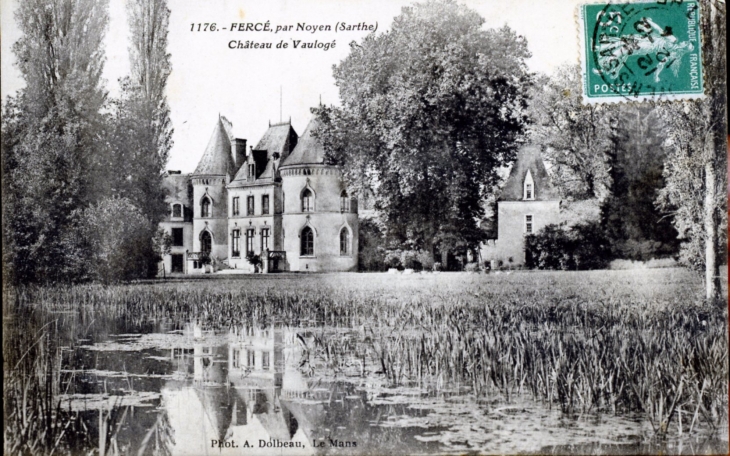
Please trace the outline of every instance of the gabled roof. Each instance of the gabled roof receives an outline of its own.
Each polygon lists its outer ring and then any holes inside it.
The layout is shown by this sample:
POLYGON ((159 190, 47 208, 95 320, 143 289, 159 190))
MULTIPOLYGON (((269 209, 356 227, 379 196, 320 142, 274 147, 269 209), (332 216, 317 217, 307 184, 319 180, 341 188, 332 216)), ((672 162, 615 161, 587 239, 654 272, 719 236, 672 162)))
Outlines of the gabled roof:
POLYGON ((319 127, 320 123, 315 115, 310 121, 291 154, 282 162, 281 167, 309 164, 324 164, 324 148, 320 141, 311 134, 319 127))
POLYGON ((512 167, 508 178, 503 188, 498 201, 523 201, 523 188, 524 180, 529 170, 534 182, 534 201, 552 201, 560 199, 558 194, 552 185, 548 174, 541 156, 539 146, 523 146, 518 153, 517 159, 512 167))
MULTIPOLYGON (((247 175, 248 171, 246 166, 241 166, 234 178, 228 186, 235 187, 239 187, 249 185, 259 185, 263 183, 270 183, 274 181, 275 175, 273 155, 278 152, 280 158, 286 158, 297 143, 299 138, 289 122, 285 123, 271 125, 264 134, 253 150, 256 151, 266 151, 266 163, 263 171, 254 182, 249 181, 247 175)), ((250 163, 251 157, 245 162, 250 163)))
POLYGON ((231 133, 231 124, 224 118, 219 116, 218 122, 217 122, 204 153, 193 175, 224 175, 233 176, 236 170, 236 168, 231 151, 231 146, 233 137, 231 133))
POLYGON ((275 153, 279 153, 281 157, 285 157, 295 146, 298 138, 296 133, 289 122, 271 125, 264 134, 253 150, 266 150, 268 154, 267 156, 270 157, 275 153))

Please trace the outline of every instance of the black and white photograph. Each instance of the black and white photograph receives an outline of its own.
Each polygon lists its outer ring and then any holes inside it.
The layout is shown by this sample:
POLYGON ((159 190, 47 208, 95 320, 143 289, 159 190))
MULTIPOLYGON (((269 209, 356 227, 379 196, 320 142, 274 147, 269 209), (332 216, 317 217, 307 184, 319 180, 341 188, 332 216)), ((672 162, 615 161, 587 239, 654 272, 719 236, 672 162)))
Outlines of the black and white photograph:
POLYGON ((725 454, 729 453, 728 290, 728 168, 726 8, 725 0, 37 0, 0 0, 2 209, 3 449, 8 455, 534 455, 725 454))

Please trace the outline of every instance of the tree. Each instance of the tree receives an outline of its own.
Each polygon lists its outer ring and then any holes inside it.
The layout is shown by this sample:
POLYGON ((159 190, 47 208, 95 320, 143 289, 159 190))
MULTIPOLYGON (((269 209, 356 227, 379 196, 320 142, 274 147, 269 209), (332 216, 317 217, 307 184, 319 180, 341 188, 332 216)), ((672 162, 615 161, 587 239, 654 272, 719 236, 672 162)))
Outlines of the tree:
POLYGON ((100 113, 106 97, 101 78, 104 61, 102 42, 106 29, 108 17, 106 2, 91 0, 30 0, 20 4, 15 17, 23 36, 12 46, 26 85, 17 96, 7 101, 3 118, 3 201, 4 255, 14 280, 29 281, 53 281, 70 279, 74 276, 72 255, 68 255, 68 233, 74 223, 72 211, 88 204, 96 196, 92 192, 94 173, 89 172, 99 144, 103 143, 105 119, 100 113))
POLYGON ((130 0, 127 5, 128 21, 130 25, 131 45, 129 49, 131 69, 131 75, 121 81, 122 97, 114 101, 112 112, 114 128, 111 141, 113 149, 113 174, 108 179, 115 183, 115 192, 134 201, 153 224, 157 224, 166 213, 162 183, 162 176, 172 144, 172 130, 169 110, 165 94, 166 83, 171 71, 170 56, 167 52, 167 38, 170 12, 166 0, 130 0))
POLYGON ((341 106, 316 109, 323 126, 316 132, 324 144, 328 161, 342 166, 352 190, 361 193, 372 191, 387 236, 433 253, 438 246, 442 254, 476 248, 485 235, 476 224, 483 215, 482 201, 498 178, 497 169, 513 159, 524 130, 527 89, 530 80, 525 63, 529 55, 525 40, 506 27, 498 30, 482 30, 484 20, 477 13, 452 1, 430 1, 402 9, 388 32, 368 35, 360 44, 352 43, 350 53, 334 70, 334 77, 340 92, 341 106))
POLYGON ((669 128, 668 141, 670 152, 665 168, 666 185, 659 195, 658 202, 661 207, 673 215, 673 222, 683 242, 681 249, 681 260, 696 269, 704 271, 706 286, 706 298, 710 301, 722 300, 719 265, 726 250, 727 238, 727 164, 726 63, 726 11, 724 1, 701 0, 700 5, 700 21, 703 39, 702 46, 706 98, 667 106, 662 111, 669 128))
POLYGON ((545 161, 551 165, 551 176, 554 184, 564 199, 586 199, 595 198, 601 200, 608 196, 611 183, 609 172, 610 168, 610 157, 614 146, 613 139, 616 109, 610 105, 583 105, 581 101, 581 79, 580 68, 575 65, 559 67, 553 77, 539 76, 531 92, 530 115, 531 119, 530 136, 534 143, 540 145, 545 161))
POLYGON ((105 283, 142 278, 148 276, 148 264, 150 256, 159 262, 159 246, 153 244, 154 235, 149 222, 140 210, 129 199, 114 197, 105 199, 83 211, 77 216, 79 237, 87 243, 90 254, 87 259, 88 278, 105 283))
POLYGON ((667 128, 656 106, 648 103, 622 105, 617 108, 617 114, 622 121, 616 124, 614 132, 614 150, 610 157, 610 190, 608 198, 603 202, 601 213, 604 229, 612 241, 614 257, 642 261, 654 258, 673 256, 678 253, 677 231, 673 227, 671 219, 656 206, 656 199, 660 190, 664 187, 664 165, 667 154, 664 144, 667 128))

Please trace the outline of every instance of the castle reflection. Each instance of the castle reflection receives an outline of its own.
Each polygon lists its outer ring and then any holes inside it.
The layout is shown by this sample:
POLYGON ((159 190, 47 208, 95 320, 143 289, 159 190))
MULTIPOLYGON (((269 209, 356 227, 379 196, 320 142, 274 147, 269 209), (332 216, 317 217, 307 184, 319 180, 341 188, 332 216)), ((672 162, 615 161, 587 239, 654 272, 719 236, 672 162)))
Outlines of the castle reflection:
POLYGON ((227 340, 221 340, 219 336, 206 337, 194 326, 193 350, 178 348, 170 351, 177 371, 162 390, 163 404, 174 432, 175 446, 170 450, 175 454, 240 454, 247 444, 256 449, 256 454, 281 454, 281 444, 287 444, 286 454, 313 454, 311 431, 322 423, 324 412, 323 400, 326 391, 311 390, 299 369, 304 348, 303 342, 294 331, 281 327, 243 327, 231 332, 227 340), (261 441, 275 443, 261 447, 261 441))

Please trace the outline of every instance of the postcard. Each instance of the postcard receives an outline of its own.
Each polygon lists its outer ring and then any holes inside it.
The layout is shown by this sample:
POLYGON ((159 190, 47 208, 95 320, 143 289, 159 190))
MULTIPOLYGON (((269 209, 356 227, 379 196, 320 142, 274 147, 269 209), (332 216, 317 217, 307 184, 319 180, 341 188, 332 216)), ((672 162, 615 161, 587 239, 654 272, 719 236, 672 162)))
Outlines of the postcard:
POLYGON ((2 143, 4 448, 5 454, 168 455, 728 454, 727 153, 726 6, 714 0, 316 0, 255 2, 250 0, 2 0, 2 143))

